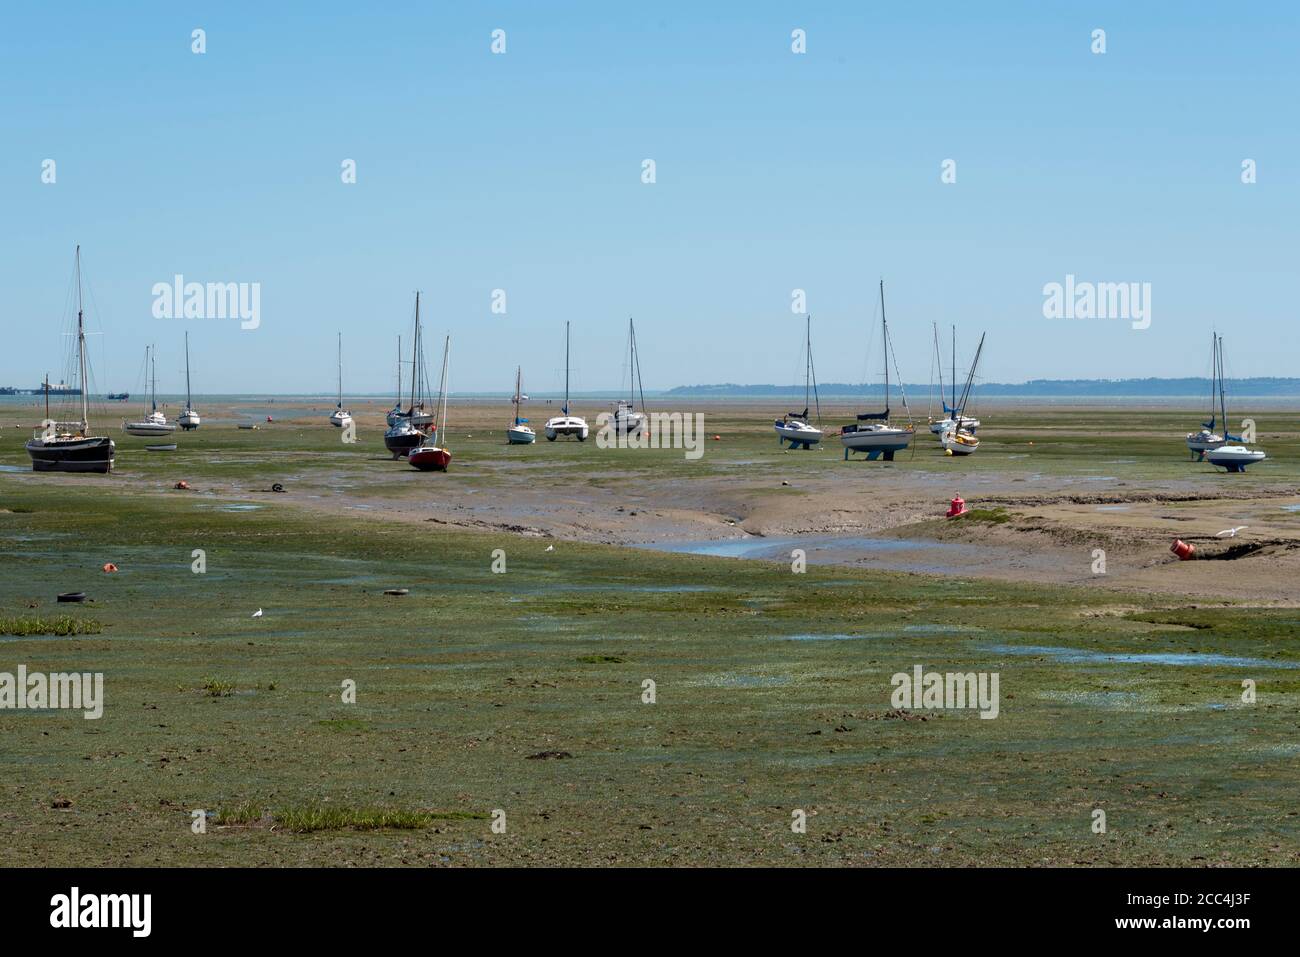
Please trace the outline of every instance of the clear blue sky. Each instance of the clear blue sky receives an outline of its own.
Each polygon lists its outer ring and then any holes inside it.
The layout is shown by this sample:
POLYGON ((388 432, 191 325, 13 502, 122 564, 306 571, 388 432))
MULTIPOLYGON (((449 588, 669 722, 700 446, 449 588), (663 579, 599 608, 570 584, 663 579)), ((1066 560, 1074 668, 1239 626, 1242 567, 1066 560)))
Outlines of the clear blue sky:
POLYGON ((456 390, 509 390, 518 363, 532 392, 554 389, 561 380, 563 321, 573 320, 575 389, 618 387, 627 315, 636 317, 646 386, 796 380, 803 321, 790 312, 790 290, 807 289, 820 380, 861 381, 880 375, 871 326, 881 276, 904 377, 927 380, 932 320, 957 323, 965 345, 987 329, 986 380, 1204 374, 1212 324, 1226 334, 1232 375, 1297 375, 1297 231, 1300 227, 1300 8, 1296 4, 1100 3, 283 3, 6 4, 0 14, 0 204, 4 299, 0 383, 33 387, 64 349, 62 309, 78 241, 95 299, 93 357, 100 388, 136 390, 144 344, 158 343, 161 392, 182 388, 182 330, 190 328, 198 393, 333 391, 335 331, 343 330, 348 391, 390 388, 396 335, 408 333, 413 290, 424 290, 429 340, 451 331, 456 390), (150 287, 178 272, 193 280, 262 283, 261 328, 242 332, 234 322, 154 320, 150 287), (1138 332, 1122 321, 1051 321, 1042 317, 1042 286, 1065 278, 1152 283, 1152 327, 1138 332), (508 315, 490 313, 491 289, 507 290, 508 315), (358 184, 340 183, 343 159, 357 160, 358 184), (789 51, 794 27, 807 30, 807 54, 789 51), (657 184, 640 183, 642 159, 657 161, 657 184), (1258 162, 1258 183, 1239 182, 1244 158, 1258 162), (940 183, 940 163, 957 160, 957 184, 940 183), (193 28, 207 30, 207 53, 190 53, 193 28), (1106 29, 1107 53, 1090 53, 1092 29, 1106 29), (494 28, 506 30, 507 54, 489 52, 494 28), (41 162, 57 160, 57 184, 41 183, 41 162))

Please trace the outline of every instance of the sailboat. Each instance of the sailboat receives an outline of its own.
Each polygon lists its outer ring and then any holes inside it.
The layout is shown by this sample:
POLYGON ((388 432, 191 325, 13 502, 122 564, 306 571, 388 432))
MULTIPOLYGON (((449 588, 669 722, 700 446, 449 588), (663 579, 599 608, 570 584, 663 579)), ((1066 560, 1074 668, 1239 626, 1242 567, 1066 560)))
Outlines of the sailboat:
POLYGON ((811 352, 810 326, 811 316, 806 318, 805 409, 801 412, 790 412, 781 419, 775 420, 774 425, 779 445, 789 440, 791 449, 801 448, 807 450, 823 439, 823 431, 809 423, 810 393, 816 400, 818 422, 820 426, 820 410, 819 399, 816 395, 815 374, 811 352))
POLYGON ((420 296, 417 291, 415 301, 415 313, 410 404, 407 411, 392 421, 384 436, 385 445, 395 459, 405 456, 428 440, 436 440, 437 427, 431 414, 424 409, 422 389, 424 382, 420 340, 421 330, 419 311, 420 296))
MULTIPOLYGON (((1224 427, 1222 443, 1204 450, 1201 454, 1212 465, 1223 468, 1229 472, 1244 472, 1247 465, 1253 464, 1264 460, 1267 454, 1261 450, 1252 450, 1241 444, 1230 445, 1229 442, 1241 443, 1241 436, 1233 436, 1227 431, 1228 419, 1226 411, 1226 395, 1222 336, 1216 336, 1216 347, 1214 361, 1215 375, 1217 379, 1219 395, 1219 414, 1224 427)), ((1203 423, 1210 435, 1202 438, 1214 439, 1212 419, 1210 424, 1203 423)), ((1193 444, 1193 436, 1188 436, 1189 449, 1193 444)))
POLYGON ((402 374, 401 370, 402 362, 401 337, 400 334, 397 338, 397 387, 394 407, 388 413, 386 419, 388 427, 396 425, 404 416, 401 407, 402 383, 402 374))
POLYGON ((342 404, 341 341, 341 332, 338 332, 338 399, 335 411, 329 417, 330 424, 335 427, 341 428, 352 422, 352 417, 350 411, 344 410, 342 404))
POLYGON ((175 430, 175 425, 167 422, 164 414, 157 409, 156 392, 156 347, 146 347, 146 367, 150 376, 150 411, 142 420, 124 423, 123 428, 130 435, 142 437, 153 437, 171 435, 175 430))
POLYGON ((565 351, 565 396, 561 416, 550 418, 545 425, 545 434, 548 441, 555 441, 558 435, 574 436, 580 441, 585 441, 589 433, 588 423, 582 417, 570 415, 569 405, 570 361, 569 343, 570 333, 570 324, 566 320, 565 351))
MULTIPOLYGON (((892 461, 896 452, 907 448, 914 435, 914 427, 910 424, 904 428, 889 425, 889 366, 892 352, 885 313, 883 286, 883 279, 880 284, 883 355, 885 369, 884 390, 884 411, 877 413, 861 413, 856 416, 857 421, 841 429, 841 440, 845 450, 845 460, 854 452, 866 452, 870 461, 882 457, 887 461, 892 461)), ((903 393, 904 408, 907 409, 906 397, 903 393)))
MULTIPOLYGON (((446 447, 445 437, 442 448, 431 439, 409 452, 408 459, 411 465, 422 471, 446 471, 452 458, 451 452, 446 447)), ((449 334, 445 339, 443 361, 439 392, 441 407, 438 424, 444 437, 448 435, 446 427, 448 392, 448 370, 450 339, 449 334)))
POLYGON ((79 250, 79 245, 76 249, 76 270, 78 294, 77 347, 80 405, 80 421, 73 423, 59 423, 50 419, 48 373, 44 385, 46 404, 45 423, 25 445, 35 471, 95 472, 108 474, 112 469, 115 458, 115 444, 111 438, 91 435, 88 421, 88 382, 79 250))
POLYGON ((1220 435, 1215 430, 1217 426, 1216 416, 1217 412, 1216 399, 1223 405, 1223 383, 1220 376, 1221 356, 1221 337, 1212 332, 1212 358, 1210 406, 1211 416, 1209 422, 1202 422, 1202 429, 1195 433, 1187 433, 1186 443, 1195 461, 1204 460, 1205 453, 1223 446, 1229 439, 1240 441, 1238 437, 1229 436, 1226 431, 1227 425, 1226 412, 1223 420, 1224 434, 1220 435))
POLYGON ((966 424, 975 421, 964 416, 985 339, 983 334, 976 351, 959 401, 955 400, 951 410, 952 426, 940 435, 941 444, 948 455, 970 455, 979 448, 979 440, 973 428, 966 424))
POLYGON ((952 406, 948 405, 944 395, 944 384, 942 376, 942 363, 940 358, 937 322, 934 326, 935 349, 939 378, 939 394, 944 417, 937 420, 929 416, 931 432, 939 436, 954 429, 965 430, 974 434, 982 423, 976 418, 962 416, 959 420, 954 418, 957 414, 956 407, 957 403, 955 371, 955 325, 952 334, 952 365, 951 386, 953 391, 952 398, 952 406))
POLYGON ((513 422, 507 431, 507 435, 509 444, 533 444, 536 439, 536 433, 528 424, 528 419, 519 417, 520 404, 525 398, 522 391, 521 367, 517 367, 516 388, 512 400, 515 412, 513 422))
POLYGON ((184 431, 189 431, 197 429, 201 423, 200 415, 192 409, 190 370, 188 343, 188 331, 185 335, 186 369, 186 403, 185 408, 178 418, 178 422, 184 431))
POLYGON ((617 433, 631 435, 640 433, 646 423, 644 396, 640 373, 633 320, 629 316, 629 396, 627 400, 620 399, 616 406, 613 419, 614 426, 617 433), (634 403, 636 393, 634 389, 639 389, 641 397, 641 411, 636 411, 634 403))

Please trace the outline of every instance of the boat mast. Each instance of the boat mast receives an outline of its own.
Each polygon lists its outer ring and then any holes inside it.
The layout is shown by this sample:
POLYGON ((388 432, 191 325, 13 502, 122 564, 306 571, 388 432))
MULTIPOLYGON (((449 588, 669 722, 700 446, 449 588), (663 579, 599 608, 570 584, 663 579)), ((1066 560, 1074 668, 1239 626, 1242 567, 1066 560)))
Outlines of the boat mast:
POLYGON ((150 361, 151 367, 151 411, 157 411, 156 394, 156 345, 154 345, 150 361))
MULTIPOLYGON (((952 334, 952 356, 951 360, 952 364, 951 386, 952 392, 953 411, 956 412, 956 408, 957 396, 955 386, 955 324, 951 326, 952 334)), ((960 426, 960 416, 956 425, 960 426)))
POLYGON ((569 416, 569 335, 570 323, 566 319, 566 349, 565 372, 565 400, 562 409, 563 415, 569 416))
POLYGON ((1217 365, 1220 405, 1220 412, 1222 419, 1223 431, 1225 440, 1231 439, 1228 429, 1228 421, 1226 413, 1226 399, 1224 378, 1222 337, 1217 337, 1218 342, 1217 359, 1217 365))
POLYGON ((341 381, 341 330, 338 334, 337 358, 338 364, 338 400, 337 407, 340 411, 342 406, 341 399, 342 392, 341 381))
MULTIPOLYGON (((81 432, 83 436, 88 432, 88 395, 87 368, 85 352, 85 342, 79 243, 76 248, 76 267, 78 290, 78 353, 81 397, 81 432)), ((48 373, 47 375, 47 408, 48 406, 48 373)))
POLYGON ((809 406, 811 374, 810 329, 811 317, 809 313, 806 317, 806 357, 805 380, 805 411, 809 406))
POLYGON ((418 360, 419 340, 419 293, 417 290, 415 302, 415 328, 413 340, 413 372, 411 384, 411 396, 410 411, 414 413, 416 390, 416 383, 419 376, 418 360))
MULTIPOLYGON (((885 307, 883 289, 883 278, 880 282, 881 311, 882 317, 882 335, 884 370, 884 398, 886 414, 889 409, 889 366, 888 343, 887 324, 885 316, 885 307)), ((888 425, 887 415, 885 421, 888 425)))
POLYGON ((442 443, 443 448, 448 447, 444 438, 447 434, 446 425, 447 401, 447 377, 450 341, 449 333, 445 338, 444 349, 444 355, 440 383, 440 389, 442 404, 442 408, 435 426, 438 431, 438 436, 442 443))
POLYGON ((187 369, 186 373, 187 393, 186 410, 189 411, 192 405, 191 393, 190 370, 188 347, 188 331, 185 332, 185 342, 186 364, 187 369))
POLYGON ((402 391, 401 376, 401 338, 399 333, 397 340, 397 388, 395 404, 395 408, 400 408, 400 399, 402 391))

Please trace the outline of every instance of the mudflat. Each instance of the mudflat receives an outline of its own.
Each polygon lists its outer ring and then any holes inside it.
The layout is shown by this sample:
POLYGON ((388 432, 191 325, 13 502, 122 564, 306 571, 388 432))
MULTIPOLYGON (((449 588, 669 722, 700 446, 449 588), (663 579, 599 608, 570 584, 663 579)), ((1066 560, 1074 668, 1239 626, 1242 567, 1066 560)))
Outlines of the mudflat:
MULTIPOLYGON (((357 442, 327 425, 328 401, 199 402, 205 425, 163 454, 101 422, 118 443, 117 470, 109 477, 31 474, 22 445, 32 414, 11 405, 0 412, 0 557, 6 658, 31 670, 104 672, 104 716, 0 709, 10 773, 0 790, 11 846, 44 863, 626 863, 1296 863, 1295 719, 1300 690, 1295 591, 1300 524, 1300 416, 1273 410, 1254 415, 1267 460, 1236 476, 1190 460, 1182 438, 1202 417, 1195 409, 987 406, 977 454, 948 458, 919 418, 915 448, 890 462, 844 461, 837 437, 808 452, 778 447, 769 403, 710 402, 673 409, 703 414, 703 450, 599 448, 593 404, 573 404, 594 426, 591 440, 507 446, 508 403, 452 403, 448 474, 418 473, 382 448, 384 402, 352 402, 357 442), (969 710, 895 706, 891 678, 916 668, 1001 675, 997 719, 969 710), (54 595, 77 589, 90 599, 68 614, 86 627, 69 634, 24 633, 17 623, 64 612, 54 595), (1196 546, 1198 560, 1180 562, 1168 549, 1175 538, 1196 546), (960 520, 942 518, 954 494, 973 510, 960 520)), ((851 406, 822 407, 828 432, 853 419, 851 406)))

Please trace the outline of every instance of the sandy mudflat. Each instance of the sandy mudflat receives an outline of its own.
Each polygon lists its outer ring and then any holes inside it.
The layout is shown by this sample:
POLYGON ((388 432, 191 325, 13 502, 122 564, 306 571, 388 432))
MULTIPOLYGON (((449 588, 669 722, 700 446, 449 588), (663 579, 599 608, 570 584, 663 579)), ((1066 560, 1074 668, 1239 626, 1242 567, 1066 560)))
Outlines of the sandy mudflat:
MULTIPOLYGON (((351 403, 358 425, 358 444, 344 447, 323 419, 331 406, 323 400, 255 400, 219 403, 204 409, 205 425, 170 459, 145 453, 118 429, 119 463, 111 484, 166 494, 171 475, 183 475, 206 494, 251 503, 263 498, 274 480, 287 488, 273 500, 323 513, 358 512, 383 522, 429 525, 600 543, 659 547, 786 561, 801 547, 809 560, 928 574, 1141 589, 1215 600, 1292 603, 1300 566, 1300 509, 1300 469, 1297 460, 1298 417, 1275 409, 1259 414, 1260 440, 1271 459, 1245 475, 1229 475, 1190 460, 1182 439, 1200 415, 1195 409, 993 405, 981 410, 985 423, 980 452, 968 459, 945 458, 920 415, 914 449, 892 463, 843 460, 839 440, 830 434, 820 450, 791 452, 779 447, 771 430, 772 405, 764 402, 698 402, 662 410, 700 412, 705 416, 704 455, 693 461, 676 449, 603 449, 595 442, 595 417, 608 403, 574 403, 594 427, 592 439, 510 447, 503 440, 509 405, 480 401, 453 404, 449 440, 456 458, 449 474, 420 474, 388 456, 382 447, 383 414, 391 403, 373 400, 351 403), (941 516, 955 493, 979 510, 1002 509, 994 521, 946 521, 941 516), (1202 558, 1240 551, 1232 560, 1180 562, 1168 551, 1175 537, 1194 544, 1202 558), (1246 525, 1233 540, 1216 533, 1246 525), (237 430, 238 421, 259 423, 258 430, 237 430), (1105 551, 1105 572, 1099 569, 1097 548, 1105 551)), ((851 417, 853 408, 842 404, 822 409, 829 433, 851 417)), ((537 430, 556 406, 534 403, 530 418, 537 430)), ((4 461, 22 468, 21 447, 9 442, 4 461)), ((11 410, 4 436, 22 436, 11 410)), ((42 480, 27 473, 7 471, 16 480, 42 480)), ((100 479, 63 476, 59 481, 96 482, 100 479)))

